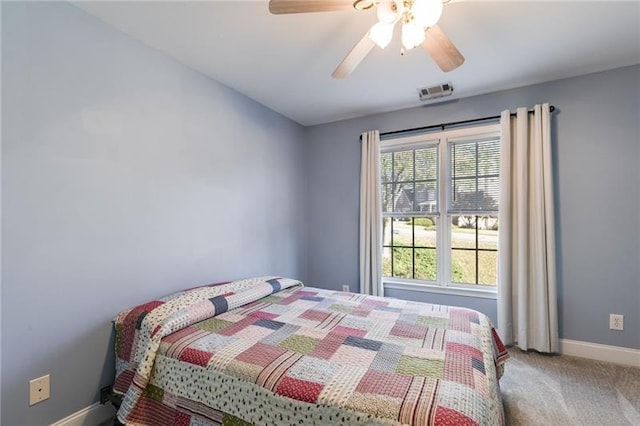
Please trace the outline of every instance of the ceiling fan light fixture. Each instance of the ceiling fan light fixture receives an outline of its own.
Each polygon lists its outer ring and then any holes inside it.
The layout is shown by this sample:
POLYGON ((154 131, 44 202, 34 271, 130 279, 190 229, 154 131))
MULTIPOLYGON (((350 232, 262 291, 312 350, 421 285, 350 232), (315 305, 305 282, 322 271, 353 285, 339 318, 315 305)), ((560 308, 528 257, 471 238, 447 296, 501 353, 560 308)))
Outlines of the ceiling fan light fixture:
POLYGON ((378 22, 372 26, 369 32, 369 38, 381 48, 383 49, 391 42, 393 35, 394 23, 378 22))
POLYGON ((401 40, 403 45, 407 50, 412 49, 423 43, 425 39, 425 32, 423 28, 413 20, 408 22, 407 22, 402 25, 402 31, 401 40))
POLYGON ((411 12, 415 21, 424 29, 431 27, 437 23, 442 14, 443 8, 443 4, 441 0, 415 0, 411 8, 411 12))
POLYGON ((375 5, 375 1, 373 0, 356 0, 353 4, 354 9, 361 11, 363 10, 367 10, 371 8, 375 5))
POLYGON ((355 69, 376 45, 383 48, 389 44, 393 36, 395 24, 401 20, 401 40, 402 44, 401 53, 421 45, 431 57, 443 72, 449 72, 459 67, 465 62, 465 58, 437 24, 442 12, 442 3, 447 3, 452 0, 269 0, 269 11, 275 15, 302 13, 337 11, 352 9, 366 10, 375 7, 377 11, 378 22, 368 30, 345 57, 332 74, 332 78, 344 78, 351 74, 355 69))
POLYGON ((399 5, 394 1, 385 1, 378 3, 376 12, 379 22, 388 23, 394 23, 398 20, 399 16, 399 5))

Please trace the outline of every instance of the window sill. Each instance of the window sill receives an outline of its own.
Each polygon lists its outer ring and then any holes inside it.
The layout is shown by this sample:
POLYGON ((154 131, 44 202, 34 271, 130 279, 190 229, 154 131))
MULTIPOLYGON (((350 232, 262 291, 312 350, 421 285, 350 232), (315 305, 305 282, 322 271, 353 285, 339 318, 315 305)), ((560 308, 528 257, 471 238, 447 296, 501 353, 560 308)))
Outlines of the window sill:
POLYGON ((415 291, 460 296, 491 299, 497 300, 497 292, 493 290, 457 287, 448 287, 426 284, 421 284, 409 282, 385 279, 383 282, 383 289, 393 289, 415 291))

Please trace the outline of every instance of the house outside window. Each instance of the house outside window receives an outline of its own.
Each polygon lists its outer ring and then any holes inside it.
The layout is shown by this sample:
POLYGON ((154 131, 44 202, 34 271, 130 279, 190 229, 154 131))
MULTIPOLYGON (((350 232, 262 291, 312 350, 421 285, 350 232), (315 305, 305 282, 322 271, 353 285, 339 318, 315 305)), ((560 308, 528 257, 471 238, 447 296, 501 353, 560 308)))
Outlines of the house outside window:
POLYGON ((382 263, 384 286, 388 288, 407 288, 458 294, 474 293, 495 297, 498 272, 498 232, 500 149, 500 127, 496 124, 383 140, 381 144, 381 181, 383 232, 382 263))

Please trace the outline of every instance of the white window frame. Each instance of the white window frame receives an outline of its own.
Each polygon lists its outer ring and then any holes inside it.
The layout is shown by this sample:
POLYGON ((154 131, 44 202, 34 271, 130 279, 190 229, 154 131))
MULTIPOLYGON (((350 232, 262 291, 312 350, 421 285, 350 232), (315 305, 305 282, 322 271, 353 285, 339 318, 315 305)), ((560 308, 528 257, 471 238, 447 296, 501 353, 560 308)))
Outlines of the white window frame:
POLYGON ((447 188, 451 172, 448 166, 448 151, 449 143, 453 143, 476 140, 489 137, 501 137, 501 126, 498 123, 494 124, 484 125, 432 132, 415 135, 382 140, 380 146, 381 153, 401 148, 414 149, 426 145, 437 145, 439 158, 438 171, 438 229, 436 243, 436 248, 437 281, 430 281, 414 279, 406 279, 394 277, 382 277, 383 289, 395 289, 406 290, 493 299, 497 299, 497 287, 481 286, 473 284, 452 283, 450 278, 451 250, 451 226, 450 215, 447 210, 448 204, 448 193, 447 188))

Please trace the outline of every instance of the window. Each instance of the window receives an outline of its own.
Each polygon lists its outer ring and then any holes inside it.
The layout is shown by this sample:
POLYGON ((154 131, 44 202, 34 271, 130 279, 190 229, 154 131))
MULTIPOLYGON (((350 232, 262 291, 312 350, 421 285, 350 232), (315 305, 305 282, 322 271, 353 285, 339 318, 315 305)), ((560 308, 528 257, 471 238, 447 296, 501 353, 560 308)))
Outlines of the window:
POLYGON ((400 283, 474 289, 495 289, 497 282, 500 144, 499 125, 491 125, 381 141, 381 181, 383 229, 383 282, 388 283, 400 283))

